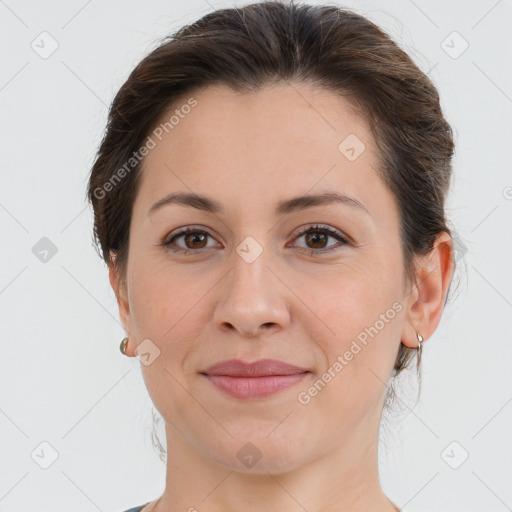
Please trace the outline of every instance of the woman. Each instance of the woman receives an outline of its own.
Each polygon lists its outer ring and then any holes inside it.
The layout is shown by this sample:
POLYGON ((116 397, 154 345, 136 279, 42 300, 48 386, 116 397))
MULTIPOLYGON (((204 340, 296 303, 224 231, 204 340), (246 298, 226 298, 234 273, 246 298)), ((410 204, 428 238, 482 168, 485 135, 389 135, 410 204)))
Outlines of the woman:
POLYGON ((419 366, 422 343, 432 336, 440 321, 454 270, 453 245, 443 207, 450 182, 453 134, 440 109, 438 93, 428 78, 392 40, 365 17, 337 7, 262 2, 240 8, 217 10, 177 32, 141 61, 118 92, 111 107, 107 129, 90 176, 88 195, 94 209, 95 237, 106 263, 126 334, 120 348, 126 356, 138 356, 149 395, 165 421, 168 454, 165 492, 156 500, 134 508, 131 512, 220 511, 391 511, 399 509, 382 491, 378 471, 377 445, 380 420, 389 394, 387 384, 415 361, 419 366))

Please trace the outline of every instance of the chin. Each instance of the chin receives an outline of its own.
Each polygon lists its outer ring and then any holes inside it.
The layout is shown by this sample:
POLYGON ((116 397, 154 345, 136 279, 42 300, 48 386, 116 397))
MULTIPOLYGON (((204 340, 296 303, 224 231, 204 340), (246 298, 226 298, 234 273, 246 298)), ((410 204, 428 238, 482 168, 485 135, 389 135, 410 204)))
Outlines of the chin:
POLYGON ((227 445, 218 445, 219 450, 209 450, 212 459, 218 464, 231 471, 248 474, 261 475, 284 473, 294 470, 304 463, 304 446, 297 442, 297 447, 290 437, 286 440, 280 439, 272 439, 268 434, 269 430, 264 434, 259 435, 253 431, 246 436, 238 436, 227 445))

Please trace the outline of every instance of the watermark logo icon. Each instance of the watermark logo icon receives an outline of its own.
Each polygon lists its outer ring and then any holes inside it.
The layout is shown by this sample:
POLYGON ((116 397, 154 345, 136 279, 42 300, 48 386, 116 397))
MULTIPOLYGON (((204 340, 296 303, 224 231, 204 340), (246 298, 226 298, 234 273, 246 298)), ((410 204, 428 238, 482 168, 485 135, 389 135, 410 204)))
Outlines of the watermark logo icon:
POLYGON ((146 366, 148 366, 154 362, 160 355, 160 350, 156 344, 149 339, 145 339, 135 348, 134 353, 139 361, 146 366))
POLYGON ((58 49, 59 45, 57 41, 51 34, 46 31, 42 31, 31 43, 31 48, 43 59, 47 59, 58 49))
POLYGON ((247 263, 252 263, 262 254, 263 250, 262 246, 251 236, 248 236, 237 246, 236 251, 247 263))
POLYGON ((251 468, 261 459, 262 455, 261 451, 252 443, 248 441, 237 453, 237 457, 246 467, 251 468))
POLYGON ((362 140, 354 134, 349 134, 338 146, 339 151, 350 161, 354 161, 365 151, 366 147, 362 140))
POLYGON ((31 453, 31 458, 43 469, 47 469, 59 458, 59 454, 55 448, 51 444, 46 441, 42 441, 31 453))
POLYGON ((46 263, 51 260, 57 252, 57 247, 51 240, 46 237, 42 237, 32 248, 32 252, 42 263, 46 263))
POLYGON ((452 31, 441 43, 441 48, 453 59, 457 59, 468 49, 469 45, 468 41, 457 31, 452 31))
POLYGON ((446 463, 449 466, 454 470, 459 468, 469 458, 469 454, 461 444, 456 441, 452 441, 441 453, 441 457, 446 463))

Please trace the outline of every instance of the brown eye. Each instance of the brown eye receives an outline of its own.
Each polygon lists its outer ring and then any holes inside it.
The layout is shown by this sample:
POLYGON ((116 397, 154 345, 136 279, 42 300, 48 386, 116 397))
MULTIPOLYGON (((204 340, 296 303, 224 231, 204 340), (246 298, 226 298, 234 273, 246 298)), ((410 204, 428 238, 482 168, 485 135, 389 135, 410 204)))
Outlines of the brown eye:
POLYGON ((339 232, 327 226, 313 226, 302 229, 296 239, 302 238, 303 236, 306 246, 301 249, 311 249, 312 252, 325 253, 340 248, 340 247, 349 243, 339 232), (339 244, 334 244, 330 246, 327 245, 329 238, 333 238, 338 240, 339 244))
POLYGON ((184 235, 184 239, 186 247, 192 249, 203 248, 205 245, 206 238, 208 235, 204 233, 200 232, 189 234, 184 235))
POLYGON ((308 232, 305 237, 305 241, 309 244, 314 244, 312 248, 316 249, 320 249, 325 248, 329 235, 321 232, 308 232))
POLYGON ((212 238, 209 233, 203 230, 189 226, 174 234, 170 239, 169 237, 160 244, 170 250, 178 252, 181 251, 197 251, 210 248, 212 246, 207 246, 208 237, 212 238), (181 245, 175 242, 180 239, 184 239, 181 245))

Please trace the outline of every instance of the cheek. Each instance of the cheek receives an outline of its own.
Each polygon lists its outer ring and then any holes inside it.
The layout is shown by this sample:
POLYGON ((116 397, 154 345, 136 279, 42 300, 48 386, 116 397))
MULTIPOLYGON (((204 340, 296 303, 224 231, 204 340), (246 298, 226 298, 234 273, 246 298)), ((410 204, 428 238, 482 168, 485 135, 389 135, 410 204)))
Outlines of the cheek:
POLYGON ((401 280, 392 276, 400 275, 395 269, 385 268, 375 261, 373 265, 364 265, 341 267, 330 275, 315 281, 318 286, 311 287, 311 279, 306 279, 301 287, 301 296, 305 304, 311 305, 315 315, 308 313, 309 334, 326 356, 326 366, 330 365, 340 357, 347 361, 347 366, 357 370, 353 377, 364 381, 368 380, 369 369, 373 369, 377 375, 385 375, 391 369, 400 338, 403 305, 400 301, 401 280), (386 270, 380 272, 375 269, 386 270), (313 327, 316 323, 318 328, 313 327))
MULTIPOLYGON (((311 407, 330 411, 331 423, 343 431, 349 432, 360 425, 369 412, 378 414, 386 391, 386 384, 390 376, 399 345, 402 318, 404 309, 398 299, 398 286, 378 286, 384 283, 376 283, 374 278, 367 279, 361 278, 355 280, 353 273, 351 278, 339 279, 328 288, 318 299, 316 303, 321 306, 317 314, 323 321, 315 320, 316 324, 327 325, 329 330, 324 327, 310 329, 309 333, 322 353, 324 362, 313 382, 309 383, 311 387, 302 389, 311 399, 311 407)), ((315 303, 313 293, 304 302, 315 303)))
POLYGON ((183 389, 184 376, 191 354, 198 350, 198 341, 206 320, 199 317, 203 311, 199 303, 205 292, 187 277, 154 264, 143 268, 132 277, 130 293, 132 294, 131 305, 135 331, 138 342, 148 338, 158 347, 159 355, 149 366, 141 365, 142 374, 149 394, 156 408, 166 420, 172 423, 178 418, 188 416, 186 410, 191 404, 189 395, 183 389))
POLYGON ((205 285, 197 286, 198 282, 185 276, 183 272, 171 269, 160 262, 146 258, 144 265, 134 266, 129 292, 131 298, 130 303, 132 316, 135 328, 140 336, 147 337, 153 337, 161 343, 172 337, 174 333, 183 329, 182 325, 189 324, 187 318, 197 314, 200 309, 196 307, 204 293, 205 285))

